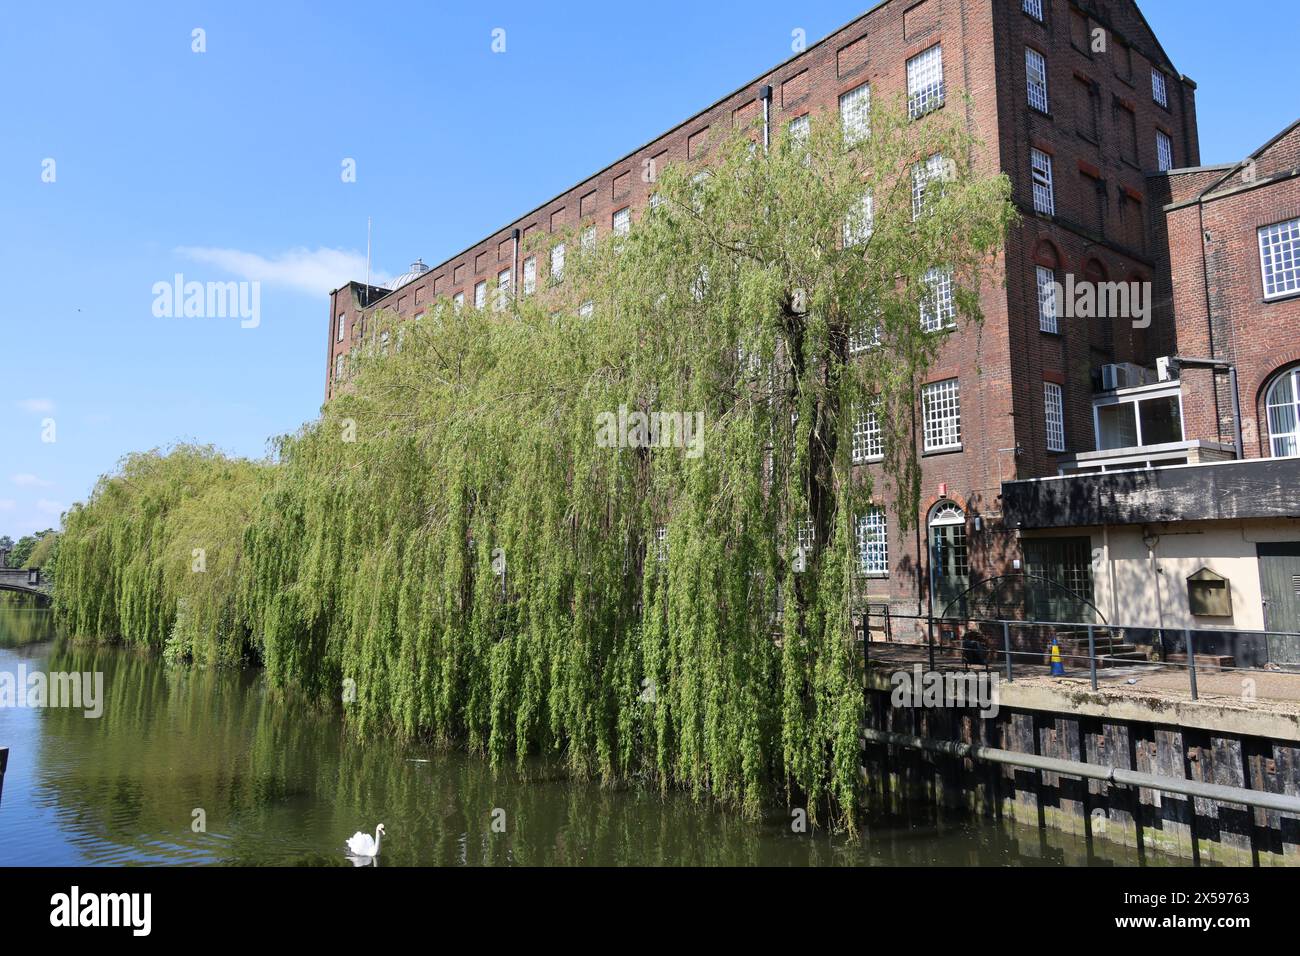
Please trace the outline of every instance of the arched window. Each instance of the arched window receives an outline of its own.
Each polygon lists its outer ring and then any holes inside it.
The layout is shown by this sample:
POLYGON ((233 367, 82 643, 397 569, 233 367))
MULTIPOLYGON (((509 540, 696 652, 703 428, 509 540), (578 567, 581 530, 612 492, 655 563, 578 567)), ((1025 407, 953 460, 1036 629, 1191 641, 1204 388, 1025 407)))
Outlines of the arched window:
POLYGON ((951 501, 942 501, 931 511, 929 523, 931 554, 931 570, 936 609, 940 611, 966 591, 970 584, 966 515, 962 509, 951 501))
POLYGON ((1300 367, 1289 370, 1279 377, 1268 390, 1266 399, 1269 430, 1273 457, 1300 456, 1300 367))

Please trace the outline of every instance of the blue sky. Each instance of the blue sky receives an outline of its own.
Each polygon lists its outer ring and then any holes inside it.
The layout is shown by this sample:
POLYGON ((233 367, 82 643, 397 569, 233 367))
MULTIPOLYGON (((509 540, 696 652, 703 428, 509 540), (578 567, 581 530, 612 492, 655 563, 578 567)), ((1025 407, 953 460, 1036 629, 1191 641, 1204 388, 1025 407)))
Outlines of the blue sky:
MULTIPOLYGON (((367 215, 374 219, 375 274, 400 274, 417 256, 436 264, 791 55, 791 31, 801 27, 811 43, 866 10, 871 0, 751 0, 743 5, 660 0, 656 3, 418 2, 237 2, 7 3, 0 53, 5 135, 0 153, 0 258, 6 307, 0 315, 0 534, 17 535, 50 525, 125 453, 184 440, 211 442, 233 453, 261 456, 270 437, 292 430, 319 412, 325 372, 327 288, 364 275, 367 215), (243 329, 238 319, 155 317, 153 285, 179 274, 196 281, 261 280, 260 324, 243 329), (193 29, 205 30, 206 53, 192 52, 193 29), (495 28, 505 29, 505 53, 490 49, 495 28), (342 162, 356 161, 356 182, 342 182, 342 162)), ((1249 15, 1229 15, 1220 0, 1146 0, 1140 4, 1178 67, 1196 80, 1204 162, 1238 160, 1300 115, 1294 84, 1278 80, 1300 41, 1300 5, 1291 0, 1254 0, 1249 15)))

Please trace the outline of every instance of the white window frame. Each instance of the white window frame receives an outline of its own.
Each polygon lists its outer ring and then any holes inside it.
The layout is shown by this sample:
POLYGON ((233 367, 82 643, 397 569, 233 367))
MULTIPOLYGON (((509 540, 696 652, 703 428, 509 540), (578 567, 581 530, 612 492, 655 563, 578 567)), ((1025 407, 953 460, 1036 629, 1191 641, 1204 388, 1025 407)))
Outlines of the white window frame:
POLYGON ((1044 381, 1044 396, 1046 447, 1049 452, 1059 453, 1067 451, 1064 420, 1064 395, 1062 386, 1054 382, 1044 381))
POLYGON ((887 513, 883 507, 873 506, 857 518, 856 536, 859 555, 859 565, 861 573, 868 577, 884 578, 889 576, 888 527, 887 513))
POLYGON ((453 295, 452 300, 453 309, 457 312, 459 312, 464 308, 465 294, 462 290, 453 295))
POLYGON ((486 280, 481 280, 475 283, 474 290, 474 307, 478 310, 483 310, 486 306, 486 301, 487 285, 486 280))
POLYGON ((864 83, 859 86, 839 96, 839 108, 845 143, 852 145, 870 136, 870 83, 864 83))
POLYGON ((866 244, 870 239, 874 231, 874 197, 869 189, 861 198, 856 206, 846 218, 843 227, 843 243, 846 248, 866 244))
POLYGON ((536 290, 536 256, 530 256, 524 260, 523 267, 523 272, 522 291, 525 296, 531 296, 536 290))
POLYGON ((598 236, 596 224, 591 224, 584 228, 581 234, 580 244, 583 251, 589 251, 596 246, 598 236))
POLYGON ((1044 22, 1043 0, 1023 0, 1022 7, 1023 12, 1027 14, 1040 23, 1044 22))
POLYGON ((924 202, 927 188, 932 181, 945 181, 947 177, 947 163, 942 153, 934 153, 923 162, 914 163, 912 171, 912 207, 913 221, 918 220, 924 211, 924 202))
POLYGON ((1270 386, 1266 394, 1266 411, 1269 428, 1271 457, 1292 457, 1300 455, 1300 368, 1293 368, 1278 377, 1270 386), (1290 400, 1278 399, 1277 394, 1285 384, 1291 390, 1290 400), (1281 414, 1289 415, 1290 430, 1280 427, 1286 423, 1281 414))
POLYGON ((1049 216, 1055 216, 1053 164, 1052 156, 1044 151, 1036 148, 1031 148, 1030 163, 1034 208, 1037 213, 1049 216))
POLYGON ((923 330, 927 332, 938 332, 956 327, 956 311, 953 290, 954 279, 951 269, 932 267, 926 274, 923 281, 928 290, 921 300, 920 318, 923 330))
POLYGON ((883 436, 878 409, 872 408, 860 411, 855 421, 852 434, 851 451, 853 464, 862 464, 881 460, 884 456, 883 436))
POLYGON ((908 59, 906 65, 909 118, 914 120, 944 105, 945 92, 941 42, 937 43, 908 59))
POLYGON ((586 300, 579 306, 578 313, 579 317, 588 318, 594 314, 594 302, 591 300, 586 300))
POLYGON ((1300 217, 1262 227, 1258 231, 1261 274, 1265 301, 1269 301, 1294 295, 1300 291, 1300 217))
POLYGON ((1168 109, 1169 105, 1168 94, 1168 78, 1165 73, 1156 67, 1152 67, 1152 91, 1153 101, 1158 105, 1164 108, 1168 109))
POLYGON ((336 341, 340 342, 344 341, 346 330, 345 314, 339 314, 337 318, 337 334, 336 341))
POLYGON ((882 342, 883 333, 881 321, 876 319, 854 324, 849 333, 849 350, 851 355, 859 354, 880 346, 882 342))
POLYGON ((553 246, 550 252, 550 275, 552 283, 558 283, 563 280, 566 248, 564 241, 553 246))
POLYGON ((1055 271, 1041 265, 1036 267, 1036 281, 1040 327, 1040 331, 1059 335, 1059 316, 1060 310, 1057 292, 1058 288, 1055 271))
POLYGON ((1174 169, 1173 147, 1172 138, 1162 130, 1157 129, 1156 134, 1156 148, 1158 171, 1166 172, 1174 169))
POLYGON ((512 278, 511 269, 499 270, 497 277, 497 285, 494 300, 494 308, 498 311, 505 311, 511 296, 512 278))
POLYGON ((792 143, 801 147, 807 143, 810 133, 810 115, 806 113, 790 120, 787 129, 792 143))
POLYGON ((1027 100, 1030 107, 1046 114, 1050 113, 1047 64, 1046 57, 1039 51, 1032 47, 1026 47, 1027 100))
POLYGON ((612 214, 611 221, 612 231, 615 236, 626 236, 630 233, 631 221, 631 209, 629 205, 616 211, 612 214))
POLYGON ((927 384, 921 388, 921 396, 923 411, 923 448, 926 453, 958 450, 962 448, 960 394, 959 379, 955 378, 927 384))

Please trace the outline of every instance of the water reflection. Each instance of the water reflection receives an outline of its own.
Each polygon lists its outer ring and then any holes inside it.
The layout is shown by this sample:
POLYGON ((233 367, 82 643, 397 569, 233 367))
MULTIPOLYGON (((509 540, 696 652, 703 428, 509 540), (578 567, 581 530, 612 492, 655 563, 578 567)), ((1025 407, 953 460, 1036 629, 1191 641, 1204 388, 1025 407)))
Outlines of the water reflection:
POLYGON ((0 670, 14 671, 19 663, 54 671, 104 671, 104 716, 88 720, 80 710, 0 710, 0 744, 13 748, 0 813, 0 864, 147 863, 351 866, 343 841, 354 832, 387 825, 380 865, 764 865, 1016 864, 1098 862, 1081 843, 1046 844, 1036 831, 1014 831, 990 824, 940 821, 930 812, 873 819, 864 840, 791 833, 789 817, 781 809, 757 823, 681 797, 570 781, 543 761, 494 775, 478 757, 421 746, 404 746, 385 736, 356 740, 333 712, 264 685, 258 672, 175 668, 137 652, 104 649, 59 639, 36 642, 25 637, 50 623, 20 622, 0 608, 0 670))

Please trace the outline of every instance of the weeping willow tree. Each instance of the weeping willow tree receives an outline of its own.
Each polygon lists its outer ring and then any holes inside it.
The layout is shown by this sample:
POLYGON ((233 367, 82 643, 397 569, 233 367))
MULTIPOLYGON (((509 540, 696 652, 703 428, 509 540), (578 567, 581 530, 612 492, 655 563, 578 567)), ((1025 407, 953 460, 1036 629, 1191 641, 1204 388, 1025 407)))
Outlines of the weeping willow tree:
MULTIPOLYGON (((280 443, 277 473, 245 536, 240 614, 255 631, 271 678, 345 696, 357 727, 458 741, 500 763, 537 751, 556 754, 578 775, 686 788, 755 811, 773 788, 852 825, 863 697, 849 614, 861 595, 859 518, 888 497, 905 521, 919 495, 915 442, 908 429, 921 381, 945 338, 924 326, 979 322, 979 279, 1012 217, 1007 180, 973 168, 977 145, 950 115, 908 123, 901 108, 874 113, 869 136, 851 140, 838 123, 813 123, 810 135, 756 147, 750 130, 714 144, 707 166, 659 169, 652 205, 630 231, 596 243, 585 232, 543 239, 564 242, 563 271, 512 297, 498 288, 487 311, 458 310, 445 301, 401 325, 381 314, 353 362, 353 382, 311 425, 280 443), (852 467, 851 434, 858 417, 874 412, 885 434, 887 488, 852 467)), ((549 244, 523 252, 549 262, 549 244)))
POLYGON ((126 456, 116 473, 101 478, 87 502, 74 506, 65 516, 58 548, 55 606, 60 621, 72 633, 166 651, 171 657, 205 663, 237 662, 255 654, 246 625, 236 614, 243 535, 258 501, 266 466, 227 457, 208 446, 181 445, 165 453, 157 450, 126 456))

